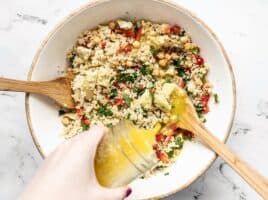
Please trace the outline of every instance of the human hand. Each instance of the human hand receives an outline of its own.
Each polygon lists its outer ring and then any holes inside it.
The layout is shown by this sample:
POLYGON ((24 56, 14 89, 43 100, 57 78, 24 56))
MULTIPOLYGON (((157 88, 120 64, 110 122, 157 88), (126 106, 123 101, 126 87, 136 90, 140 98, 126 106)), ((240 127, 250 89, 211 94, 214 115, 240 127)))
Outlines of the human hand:
POLYGON ((98 182, 95 175, 94 164, 94 160, 97 147, 103 135, 108 131, 104 128, 95 126, 88 131, 80 134, 69 140, 64 141, 61 145, 45 159, 43 164, 26 189, 19 199, 22 200, 48 200, 62 200, 60 199, 69 200, 120 200, 125 198, 130 195, 132 189, 126 187, 111 189, 102 187, 98 182))

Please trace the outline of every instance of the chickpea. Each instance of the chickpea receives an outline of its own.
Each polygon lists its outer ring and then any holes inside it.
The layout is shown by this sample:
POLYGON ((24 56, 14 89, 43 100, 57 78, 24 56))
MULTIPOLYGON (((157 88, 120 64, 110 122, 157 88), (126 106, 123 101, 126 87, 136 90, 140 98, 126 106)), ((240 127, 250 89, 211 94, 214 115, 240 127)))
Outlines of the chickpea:
POLYGON ((96 37, 93 38, 94 43, 97 44, 101 42, 101 39, 100 38, 96 36, 96 37))
POLYGON ((163 59, 165 56, 166 55, 162 52, 159 52, 157 55, 158 60, 159 59, 163 59))
POLYGON ((163 70, 159 70, 159 75, 160 77, 164 77, 165 76, 165 72, 163 70))
POLYGON ((158 62, 160 67, 165 68, 166 67, 168 62, 167 59, 160 59, 162 60, 158 60, 160 61, 158 62))
POLYGON ((166 52, 165 57, 168 61, 169 60, 171 59, 171 55, 167 53, 166 52))
POLYGON ((186 43, 190 41, 189 40, 188 36, 184 36, 180 38, 180 40, 182 43, 186 43))
POLYGON ((170 32, 170 25, 168 24, 162 24, 162 32, 165 34, 169 34, 170 32))
POLYGON ((116 23, 112 21, 109 23, 109 28, 113 30, 114 28, 115 30, 116 24, 116 23))
POLYGON ((140 42, 138 41, 134 41, 133 44, 134 49, 135 48, 139 48, 140 46, 140 42))
POLYGON ((146 62, 147 59, 146 56, 142 55, 141 57, 140 55, 140 61, 145 62, 146 62))
POLYGON ((192 47, 192 43, 186 43, 185 45, 184 43, 184 47, 186 50, 190 50, 192 47))
POLYGON ((194 80, 196 85, 199 86, 203 85, 202 84, 202 82, 200 78, 197 78, 194 80))
POLYGON ((117 39, 115 34, 112 33, 110 36, 111 41, 115 41, 117 39))
POLYGON ((67 126, 70 122, 70 119, 67 117, 63 117, 61 120, 63 124, 63 125, 67 126))
POLYGON ((160 70, 158 69, 154 69, 152 73, 153 76, 159 76, 160 74, 160 70))
POLYGON ((175 53, 174 52, 171 54, 171 58, 174 59, 174 60, 179 58, 179 56, 175 53))
POLYGON ((120 65, 119 61, 116 60, 112 63, 116 66, 114 67, 118 67, 120 65))
POLYGON ((129 67, 133 66, 133 62, 128 60, 126 63, 126 66, 129 67))
POLYGON ((153 31, 151 32, 150 33, 151 36, 156 36, 158 34, 154 31, 153 31))

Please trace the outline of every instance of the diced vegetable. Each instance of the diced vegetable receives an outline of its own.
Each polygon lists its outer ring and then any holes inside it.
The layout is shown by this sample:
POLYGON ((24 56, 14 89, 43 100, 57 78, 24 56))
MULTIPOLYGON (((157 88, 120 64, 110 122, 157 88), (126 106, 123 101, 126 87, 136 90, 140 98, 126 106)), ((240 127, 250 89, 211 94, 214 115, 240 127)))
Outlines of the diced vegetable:
POLYGON ((116 100, 115 98, 114 104, 117 106, 121 106, 125 105, 126 102, 125 101, 123 98, 117 98, 116 100))
POLYGON ((134 83, 134 81, 135 81, 137 77, 137 73, 123 73, 125 72, 118 74, 117 79, 118 82, 121 82, 134 83))
POLYGON ((102 44, 101 45, 101 46, 103 50, 106 46, 106 42, 104 41, 100 43, 102 44))
POLYGON ((132 45, 130 44, 126 44, 128 45, 122 46, 120 47, 118 51, 120 52, 118 53, 122 52, 127 53, 131 51, 132 49, 132 45))
POLYGON ((118 94, 118 93, 117 89, 113 88, 112 90, 111 88, 111 92, 109 98, 111 99, 115 98, 118 94))
POLYGON ((147 88, 144 93, 142 95, 138 100, 138 101, 143 107, 147 109, 151 107, 152 105, 152 96, 149 90, 147 88))
POLYGON ((204 59, 199 55, 197 55, 195 56, 196 60, 196 64, 199 65, 203 65, 204 63, 204 59))
POLYGON ((131 104, 132 99, 129 97, 130 96, 124 93, 122 95, 125 102, 127 106, 130 106, 131 104))
POLYGON ((165 112, 169 112, 171 109, 171 103, 170 105, 165 97, 158 94, 155 94, 154 97, 154 102, 155 106, 156 106, 165 112))
POLYGON ((142 74, 143 75, 151 75, 153 70, 149 68, 151 67, 144 65, 142 65, 140 69, 140 71, 142 74))
POLYGON ((213 95, 215 103, 219 103, 219 99, 218 94, 214 93, 216 94, 213 95))
POLYGON ((123 29, 131 29, 133 26, 132 22, 128 21, 121 20, 117 20, 117 22, 120 28, 123 29))
POLYGON ((112 116, 113 115, 112 111, 105 106, 102 106, 99 110, 98 108, 97 114, 100 116, 112 116))
POLYGON ((143 27, 141 26, 140 26, 137 31, 136 36, 136 40, 140 41, 138 40, 140 40, 142 35, 142 31, 143 27))
POLYGON ((163 142, 165 139, 165 135, 162 133, 158 133, 155 137, 156 141, 159 142, 163 142))
POLYGON ((180 33, 181 27, 177 25, 174 25, 170 27, 170 33, 178 35, 180 33))

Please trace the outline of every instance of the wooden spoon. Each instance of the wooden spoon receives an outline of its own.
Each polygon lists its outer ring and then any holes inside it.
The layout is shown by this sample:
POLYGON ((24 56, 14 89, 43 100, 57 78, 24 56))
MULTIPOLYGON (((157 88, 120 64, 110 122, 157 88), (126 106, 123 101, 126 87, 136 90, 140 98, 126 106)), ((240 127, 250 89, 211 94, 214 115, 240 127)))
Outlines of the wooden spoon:
POLYGON ((0 78, 0 91, 9 91, 26 92, 44 95, 49 97, 54 100, 60 105, 66 108, 67 108, 71 109, 75 107, 75 105, 72 97, 71 82, 73 80, 73 76, 72 72, 68 72, 66 76, 65 77, 61 77, 54 80, 48 81, 39 82, 35 81, 25 81, 9 79, 4 78, 0 78))
POLYGON ((176 124, 181 128, 193 132, 195 136, 207 145, 223 159, 250 185, 265 199, 268 199, 268 180, 252 168, 245 162, 243 161, 234 153, 223 143, 206 129, 203 124, 199 119, 197 115, 194 107, 190 100, 186 97, 186 103, 185 110, 179 116, 179 120, 176 124))

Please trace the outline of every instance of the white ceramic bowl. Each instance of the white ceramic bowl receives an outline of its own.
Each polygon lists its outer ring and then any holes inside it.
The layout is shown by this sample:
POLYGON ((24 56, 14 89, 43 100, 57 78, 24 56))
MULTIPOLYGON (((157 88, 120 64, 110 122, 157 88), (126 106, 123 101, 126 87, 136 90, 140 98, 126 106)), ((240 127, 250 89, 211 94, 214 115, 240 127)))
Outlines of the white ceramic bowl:
MULTIPOLYGON (((201 53, 210 66, 209 80, 214 84, 213 90, 218 93, 221 102, 217 105, 210 103, 211 111, 207 116, 207 121, 206 125, 221 141, 225 141, 228 137, 233 120, 235 108, 235 84, 232 69, 228 58, 221 44, 212 31, 199 19, 183 8, 170 2, 158 0, 102 0, 89 3, 71 14, 51 32, 42 44, 35 57, 28 78, 30 80, 48 80, 53 79, 59 76, 59 65, 64 69, 66 65, 65 56, 66 51, 74 44, 78 35, 85 29, 92 28, 101 23, 107 22, 113 19, 122 18, 129 18, 146 19, 157 22, 167 22, 173 24, 178 24, 186 29, 191 34, 193 41, 197 43, 201 48, 201 53)), ((209 168, 216 157, 214 153, 199 143, 187 143, 176 163, 168 169, 170 174, 167 177, 160 173, 148 179, 134 181, 131 185, 133 189, 133 193, 129 199, 147 199, 164 197, 181 190, 188 186, 209 168)), ((26 107, 28 122, 33 139, 40 153, 44 157, 50 153, 63 139, 60 134, 63 128, 58 117, 58 108, 55 103, 44 97, 35 95, 30 95, 26 97, 26 107)))

